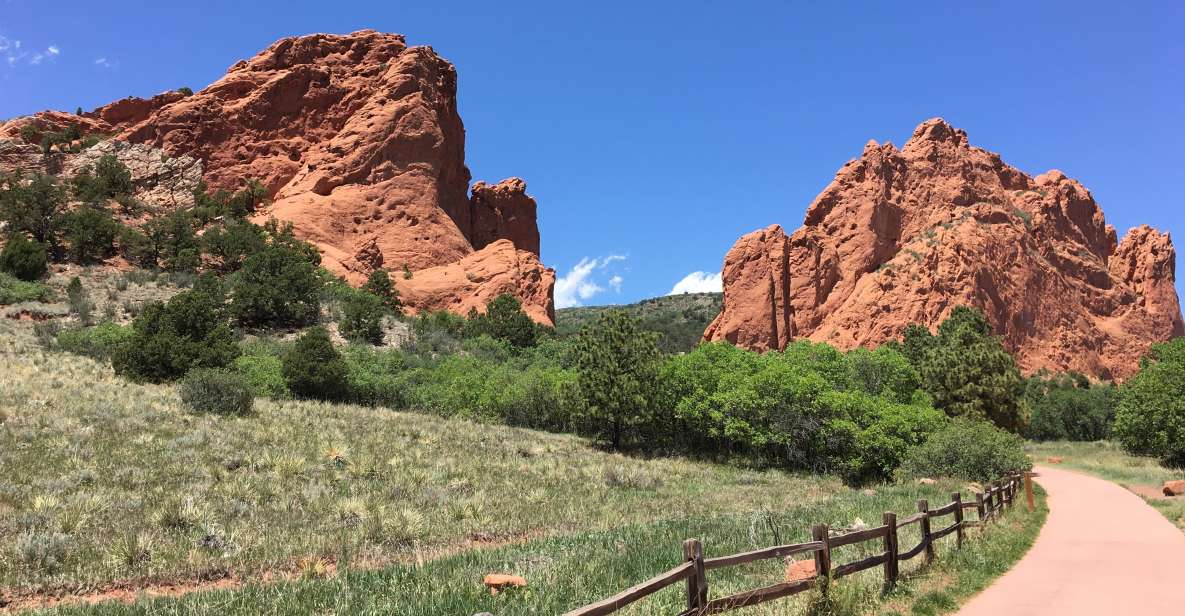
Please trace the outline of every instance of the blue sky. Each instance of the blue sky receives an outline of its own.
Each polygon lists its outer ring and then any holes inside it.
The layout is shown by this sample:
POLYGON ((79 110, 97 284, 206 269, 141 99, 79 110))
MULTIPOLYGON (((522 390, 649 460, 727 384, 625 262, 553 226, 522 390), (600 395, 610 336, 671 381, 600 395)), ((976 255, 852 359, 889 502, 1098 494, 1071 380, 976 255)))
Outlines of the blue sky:
POLYGON ((665 294, 693 271, 710 281, 737 236, 775 222, 796 229, 809 202, 869 138, 901 144, 923 119, 939 115, 968 132, 972 141, 1031 174, 1059 168, 1090 188, 1119 232, 1143 222, 1185 238, 1185 5, 1166 2, 687 2, 402 2, 53 2, 0 0, 0 118, 46 109, 87 109, 127 95, 147 95, 185 85, 198 89, 218 78, 227 67, 283 36, 370 28, 406 34, 411 44, 428 44, 459 67, 459 105, 467 130, 467 159, 475 180, 522 176, 539 203, 543 259, 563 277, 556 294, 562 303, 616 303, 665 294))

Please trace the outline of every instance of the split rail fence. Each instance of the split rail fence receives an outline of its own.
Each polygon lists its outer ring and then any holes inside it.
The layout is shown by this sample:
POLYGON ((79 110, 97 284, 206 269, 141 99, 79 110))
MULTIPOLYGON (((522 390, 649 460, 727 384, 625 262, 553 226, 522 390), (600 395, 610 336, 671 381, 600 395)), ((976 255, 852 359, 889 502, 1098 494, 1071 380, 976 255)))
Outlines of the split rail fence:
POLYGON ((597 616, 612 613, 678 582, 686 581, 687 608, 679 616, 697 616, 718 613, 755 605, 819 587, 825 592, 830 581, 877 567, 883 567, 885 584, 892 587, 900 575, 899 564, 921 555, 927 563, 935 558, 935 540, 954 534, 959 548, 965 541, 967 528, 981 526, 994 519, 1007 507, 1012 507, 1022 484, 1032 508, 1031 474, 1014 474, 992 483, 971 502, 963 500, 960 492, 953 493, 951 502, 932 510, 926 500, 918 500, 916 513, 900 519, 892 512, 884 512, 882 526, 833 535, 825 523, 812 526, 812 541, 771 547, 727 556, 704 558, 702 543, 696 539, 688 539, 683 543, 684 563, 604 600, 568 612, 563 616, 597 616), (814 557, 815 575, 806 579, 789 581, 709 600, 707 573, 713 570, 765 560, 810 553, 814 557), (880 539, 883 549, 881 553, 836 566, 831 559, 833 549, 880 539), (899 530, 914 524, 920 525, 921 540, 917 545, 903 552, 898 544, 899 530), (937 530, 932 529, 932 520, 953 515, 953 523, 937 530), (974 509, 978 515, 975 520, 964 519, 964 510, 974 509))

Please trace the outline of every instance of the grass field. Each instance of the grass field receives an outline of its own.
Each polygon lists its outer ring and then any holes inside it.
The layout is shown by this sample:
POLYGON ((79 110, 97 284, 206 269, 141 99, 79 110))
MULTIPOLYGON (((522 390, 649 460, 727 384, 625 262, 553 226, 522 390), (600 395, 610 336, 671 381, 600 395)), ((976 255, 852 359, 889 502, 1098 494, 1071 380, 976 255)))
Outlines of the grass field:
POLYGON ((1063 458, 1059 466, 1097 476, 1109 480, 1127 488, 1145 498, 1147 502, 1185 531, 1185 497, 1165 498, 1160 495, 1160 489, 1165 481, 1176 479, 1185 479, 1185 470, 1166 468, 1153 458, 1128 455, 1116 443, 1105 441, 1093 442, 1062 442, 1030 443, 1026 449, 1037 464, 1047 463, 1049 457, 1063 458))
MULTIPOLYGON (((174 386, 134 385, 115 378, 110 368, 82 357, 40 351, 26 322, 0 321, 0 362, 6 367, 0 400, 0 610, 61 603, 60 613, 279 613, 521 614, 560 612, 619 591, 679 562, 682 539, 699 537, 710 556, 802 539, 815 521, 842 528, 862 519, 875 525, 884 511, 912 512, 917 498, 943 503, 961 484, 875 486, 875 495, 849 489, 833 478, 765 471, 673 458, 643 460, 605 452, 580 438, 373 408, 310 402, 257 400, 257 414, 247 419, 193 415, 182 409, 174 386), (530 581, 529 589, 490 597, 479 582, 489 572, 518 573, 530 581), (70 607, 77 598, 134 600, 70 607), (194 591, 180 598, 149 596, 194 591)), ((1024 532, 988 529, 990 538, 911 576, 887 598, 879 594, 879 571, 866 572, 841 584, 828 605, 806 596, 749 613, 939 613, 1001 572, 1023 553, 1040 523, 1040 515, 1017 514, 1007 521, 1024 532)), ((778 581, 785 564, 775 561, 713 575, 713 596, 778 581)), ((682 600, 673 589, 628 613, 668 613, 682 600)), ((836 561, 857 558, 875 547, 845 548, 836 561)))

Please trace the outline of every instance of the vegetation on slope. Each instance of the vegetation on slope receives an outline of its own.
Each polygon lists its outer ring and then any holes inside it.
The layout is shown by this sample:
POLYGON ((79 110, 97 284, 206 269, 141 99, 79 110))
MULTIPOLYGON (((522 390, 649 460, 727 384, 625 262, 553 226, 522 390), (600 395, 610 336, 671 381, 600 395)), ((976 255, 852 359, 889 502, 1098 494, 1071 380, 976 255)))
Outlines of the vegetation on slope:
POLYGON ((689 293, 651 298, 632 304, 616 306, 599 306, 564 308, 556 311, 556 333, 562 337, 577 335, 585 325, 595 322, 600 314, 608 310, 619 310, 638 320, 642 330, 659 334, 657 344, 664 353, 675 353, 691 351, 701 341, 706 327, 721 311, 724 296, 720 293, 689 293))

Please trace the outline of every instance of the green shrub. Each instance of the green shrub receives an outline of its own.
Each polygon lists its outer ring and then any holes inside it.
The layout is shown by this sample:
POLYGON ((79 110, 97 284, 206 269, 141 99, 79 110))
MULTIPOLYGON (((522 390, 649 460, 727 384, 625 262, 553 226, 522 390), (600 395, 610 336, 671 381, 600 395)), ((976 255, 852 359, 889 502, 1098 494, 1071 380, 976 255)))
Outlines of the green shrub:
POLYGON ((385 311, 382 299, 377 296, 365 291, 355 291, 342 303, 342 317, 338 327, 342 336, 352 341, 361 341, 376 345, 383 343, 382 319, 385 311))
POLYGON ((1118 402, 1118 390, 1114 385, 1106 384, 1093 385, 1083 375, 1067 374, 1048 379, 1036 377, 1030 378, 1026 385, 1025 399, 1030 409, 1030 417, 1025 433, 1026 437, 1037 441, 1053 440, 1094 441, 1108 438, 1118 402))
POLYGON ((90 357, 102 361, 110 360, 122 345, 128 342, 134 335, 132 328, 109 322, 104 322, 92 327, 73 328, 60 331, 57 335, 56 340, 58 348, 68 352, 90 357))
POLYGON ((818 403, 823 410, 820 414, 829 418, 824 438, 823 448, 831 459, 828 466, 841 474, 847 483, 854 484, 888 480, 913 448, 922 444, 935 432, 947 424, 947 417, 941 412, 931 407, 902 404, 860 392, 831 391, 820 395, 818 403))
POLYGON ((99 158, 93 169, 86 167, 71 179, 71 187, 76 199, 88 203, 101 205, 107 201, 118 197, 131 195, 134 191, 134 187, 130 171, 115 155, 107 154, 99 158))
POLYGON ((191 370, 182 380, 180 387, 180 395, 183 403, 193 412, 207 414, 244 416, 252 413, 254 394, 249 382, 240 375, 223 369, 200 369, 191 370))
POLYGON ((194 368, 220 368, 229 365, 240 353, 234 334, 226 320, 224 301, 216 280, 204 276, 202 280, 193 290, 181 292, 170 299, 168 303, 155 302, 147 305, 133 323, 134 335, 114 353, 113 363, 116 373, 136 380, 160 382, 179 378, 194 368))
POLYGON ((6 232, 11 236, 24 233, 37 242, 47 246, 51 255, 56 255, 66 202, 64 192, 54 177, 35 173, 27 181, 21 173, 0 177, 0 219, 7 223, 6 232))
POLYGON ((1008 473, 1030 470, 1032 464, 1023 449, 1023 442, 1019 437, 997 428, 988 422, 963 419, 956 419, 948 425, 934 433, 925 443, 909 452, 898 473, 903 477, 951 477, 982 482, 996 480, 1008 473))
POLYGON ((310 261, 307 253, 283 244, 274 243, 263 250, 245 259, 242 267, 233 278, 231 312, 234 319, 240 323, 251 326, 296 327, 313 323, 320 314, 320 297, 322 281, 318 275, 316 265, 310 261))
POLYGON ((381 298, 384 306, 397 313, 402 311, 402 307, 397 288, 395 288, 388 274, 385 270, 379 269, 372 272, 363 286, 362 290, 381 298))
POLYGON ((114 254, 114 243, 121 227, 106 210, 90 206, 84 206, 65 216, 64 234, 71 256, 75 262, 82 264, 91 263, 108 257, 114 254))
POLYGON ((261 344, 249 344, 244 347, 242 354, 237 357, 231 365, 231 369, 244 378, 255 396, 277 399, 289 398, 291 394, 285 381, 282 370, 283 365, 279 351, 261 344))
POLYGON ((396 350, 381 351, 365 345, 350 345, 344 354, 347 370, 349 399, 356 403, 371 406, 385 406, 391 408, 402 408, 406 406, 405 385, 401 374, 407 367, 406 359, 400 351, 396 350))
POLYGON ((1164 464, 1175 467, 1185 467, 1185 337, 1179 337, 1169 342, 1154 345, 1142 360, 1139 372, 1121 386, 1113 431, 1115 437, 1130 453, 1158 457, 1164 464))
POLYGON ((501 294, 489 302, 485 314, 480 314, 472 309, 465 327, 465 336, 487 335, 505 341, 518 348, 532 347, 536 344, 537 326, 522 310, 520 301, 511 294, 501 294))
POLYGON ((262 228, 247 221, 237 220, 230 220, 206 230, 202 238, 203 250, 215 260, 215 267, 224 274, 239 270, 247 258, 263 250, 266 245, 266 237, 262 228))
POLYGON ((48 294, 48 288, 39 283, 22 281, 5 272, 0 272, 0 305, 7 305, 27 302, 42 301, 48 294))
POLYGON ((8 240, 0 254, 0 271, 6 272, 21 280, 30 282, 39 280, 47 274, 47 255, 45 245, 27 239, 24 234, 20 233, 8 240))
POLYGON ((186 210, 176 210, 163 216, 154 218, 144 225, 144 241, 140 247, 140 260, 147 267, 159 267, 172 271, 195 271, 200 264, 201 245, 196 235, 195 229, 196 223, 191 213, 186 210))
POLYGON ((71 313, 75 314, 83 325, 89 325, 91 321, 91 316, 94 306, 90 300, 89 295, 83 286, 79 277, 76 276, 71 279, 66 288, 67 298, 71 313))
POLYGON ((296 397, 336 401, 344 399, 348 393, 348 370, 345 362, 333 345, 326 330, 320 327, 307 329, 291 348, 282 357, 282 373, 289 389, 296 397))

